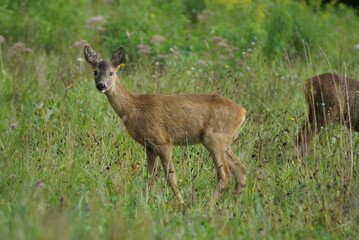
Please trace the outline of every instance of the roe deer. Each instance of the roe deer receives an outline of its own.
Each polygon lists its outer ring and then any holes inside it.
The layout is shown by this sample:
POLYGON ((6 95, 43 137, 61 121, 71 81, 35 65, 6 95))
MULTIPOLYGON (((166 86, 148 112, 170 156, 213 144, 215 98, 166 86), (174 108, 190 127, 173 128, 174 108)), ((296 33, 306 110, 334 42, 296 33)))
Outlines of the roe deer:
POLYGON ((307 79, 305 83, 305 94, 306 100, 309 106, 309 115, 303 126, 300 130, 297 138, 302 154, 306 154, 308 145, 314 136, 320 132, 320 130, 324 128, 333 122, 339 122, 342 124, 359 132, 359 81, 347 77, 339 76, 334 73, 325 73, 320 75, 307 79))
POLYGON ((246 110, 241 106, 230 99, 218 94, 188 94, 168 95, 148 94, 134 95, 128 92, 120 82, 116 74, 125 58, 125 52, 123 47, 119 47, 113 54, 110 60, 99 59, 95 50, 89 46, 84 46, 85 59, 93 68, 96 87, 100 92, 105 93, 112 107, 122 120, 130 136, 145 147, 147 158, 147 168, 150 175, 149 190, 153 191, 154 183, 158 170, 157 159, 159 155, 167 182, 180 204, 184 203, 177 184, 172 158, 171 159, 173 145, 182 145, 202 143, 212 155, 216 169, 218 182, 211 201, 215 201, 227 184, 231 173, 235 176, 236 184, 235 193, 240 194, 244 186, 246 178, 246 168, 237 158, 233 152, 230 145, 233 141, 237 131, 245 120, 246 110))

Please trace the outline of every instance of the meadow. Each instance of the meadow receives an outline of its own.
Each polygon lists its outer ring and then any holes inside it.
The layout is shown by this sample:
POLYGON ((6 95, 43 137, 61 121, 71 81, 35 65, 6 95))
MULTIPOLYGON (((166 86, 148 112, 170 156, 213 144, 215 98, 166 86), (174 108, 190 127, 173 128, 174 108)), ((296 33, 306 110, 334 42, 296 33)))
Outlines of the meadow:
POLYGON ((14 1, 0 0, 0 239, 356 239, 359 234, 359 179, 358 174, 359 134, 336 124, 325 129, 311 143, 311 153, 303 159, 295 145, 297 132, 306 118, 308 111, 303 92, 304 80, 324 72, 333 72, 359 79, 359 12, 343 5, 329 4, 321 7, 320 1, 273 0, 197 0, 145 0, 141 1, 121 0, 62 0, 14 1), (174 148, 173 158, 181 192, 188 206, 184 209, 180 207, 161 173, 154 192, 150 194, 147 188, 148 179, 144 149, 128 136, 122 123, 109 104, 107 98, 96 90, 91 67, 84 61, 83 46, 88 43, 106 58, 119 46, 124 46, 127 53, 125 65, 117 75, 127 90, 135 94, 146 93, 172 94, 193 92, 220 93, 232 99, 247 109, 247 119, 233 145, 234 151, 248 169, 246 186, 241 197, 233 195, 234 179, 215 206, 208 205, 216 184, 216 175, 212 160, 206 150, 200 145, 174 148))

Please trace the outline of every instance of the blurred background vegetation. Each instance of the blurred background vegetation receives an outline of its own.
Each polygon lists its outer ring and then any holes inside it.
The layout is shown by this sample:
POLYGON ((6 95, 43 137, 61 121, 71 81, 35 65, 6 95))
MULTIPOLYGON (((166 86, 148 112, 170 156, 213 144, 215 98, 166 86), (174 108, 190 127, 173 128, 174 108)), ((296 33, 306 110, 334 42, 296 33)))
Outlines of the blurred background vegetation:
POLYGON ((119 45, 124 45, 129 51, 130 58, 138 59, 139 55, 136 46, 140 44, 151 46, 150 56, 156 56, 171 53, 170 49, 176 47, 187 56, 192 53, 205 54, 209 48, 215 48, 213 37, 222 37, 226 44, 233 45, 241 50, 252 48, 253 41, 260 43, 256 50, 262 52, 265 56, 270 58, 283 56, 285 51, 289 52, 291 57, 303 55, 305 51, 305 44, 314 49, 320 47, 330 56, 338 45, 344 47, 339 54, 350 53, 354 46, 353 38, 342 34, 348 32, 355 32, 358 26, 355 20, 357 11, 333 1, 324 5, 318 0, 305 1, 297 0, 277 0, 273 1, 261 0, 199 0, 195 1, 185 0, 147 0, 139 1, 121 0, 105 1, 85 0, 73 1, 67 0, 61 1, 1 0, 0 17, 1 34, 7 39, 6 43, 10 46, 16 42, 21 41, 36 49, 43 49, 49 52, 54 51, 58 53, 71 50, 75 41, 85 40, 94 45, 103 47, 111 51, 119 45), (158 35, 162 36, 163 40, 152 39, 158 35))
POLYGON ((358 236, 359 182, 356 166, 359 154, 359 135, 337 125, 327 129, 312 142, 313 153, 305 160, 300 157, 295 147, 295 135, 306 117, 306 106, 302 89, 304 79, 330 70, 359 79, 359 17, 354 5, 346 5, 336 1, 302 0, 94 0, 0 0, 0 239, 101 239, 105 238, 202 239, 227 238, 264 239, 354 239, 358 236), (83 59, 84 44, 90 44, 106 59, 119 46, 125 46, 127 53, 127 60, 124 68, 118 73, 122 83, 133 93, 154 93, 171 94, 189 92, 215 92, 228 96, 246 108, 248 116, 238 141, 234 143, 234 150, 249 169, 247 184, 241 201, 235 202, 229 190, 215 209, 208 209, 206 204, 212 193, 216 182, 213 166, 206 151, 200 145, 174 149, 174 157, 180 188, 190 207, 184 212, 179 209, 163 178, 159 179, 158 187, 152 197, 148 195, 145 155, 142 148, 129 137, 105 98, 96 91, 90 66, 83 59))

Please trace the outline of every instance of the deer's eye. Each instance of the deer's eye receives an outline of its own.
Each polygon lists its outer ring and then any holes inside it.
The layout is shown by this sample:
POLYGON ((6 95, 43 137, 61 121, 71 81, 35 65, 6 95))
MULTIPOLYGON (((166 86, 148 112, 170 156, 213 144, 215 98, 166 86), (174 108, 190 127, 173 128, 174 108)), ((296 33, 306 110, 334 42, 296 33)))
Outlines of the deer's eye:
POLYGON ((113 76, 114 72, 110 72, 109 75, 112 76, 113 76))
POLYGON ((98 71, 95 70, 94 73, 95 76, 98 75, 98 71))

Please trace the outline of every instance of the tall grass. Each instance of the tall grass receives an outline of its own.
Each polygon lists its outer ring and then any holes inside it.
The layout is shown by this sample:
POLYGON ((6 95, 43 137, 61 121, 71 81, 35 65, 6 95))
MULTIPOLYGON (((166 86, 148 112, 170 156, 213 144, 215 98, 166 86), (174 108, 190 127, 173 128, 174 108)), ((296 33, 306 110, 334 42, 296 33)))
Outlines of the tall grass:
POLYGON ((354 10, 343 7, 312 8, 301 1, 200 1, 194 5, 189 1, 75 1, 10 1, 0 0, 0 33, 7 39, 1 44, 0 103, 0 235, 2 239, 101 239, 105 238, 160 239, 264 238, 269 239, 354 239, 358 234, 358 174, 357 170, 359 142, 358 134, 337 125, 330 126, 314 139, 311 153, 306 160, 299 156, 294 144, 296 132, 303 123, 307 112, 302 91, 303 81, 307 78, 323 72, 332 71, 358 78, 359 51, 353 47, 359 43, 359 20, 354 10), (143 148, 132 140, 104 97, 95 90, 91 69, 83 60, 80 40, 87 40, 106 58, 119 44, 126 47, 128 59, 119 77, 128 90, 134 93, 156 93, 171 94, 187 92, 216 92, 230 97, 248 110, 247 120, 233 146, 235 152, 248 168, 247 184, 240 200, 233 196, 234 181, 215 207, 210 208, 207 204, 216 184, 215 172, 210 157, 201 146, 175 147, 173 157, 181 191, 190 207, 181 211, 162 175, 158 180, 154 194, 147 191, 146 157, 143 148), (24 42, 26 46, 14 45, 18 41, 24 42))

